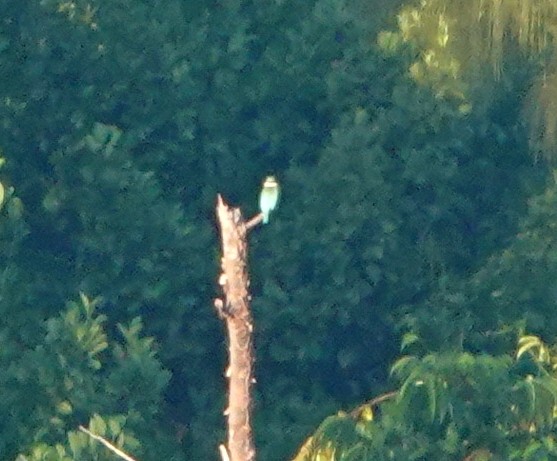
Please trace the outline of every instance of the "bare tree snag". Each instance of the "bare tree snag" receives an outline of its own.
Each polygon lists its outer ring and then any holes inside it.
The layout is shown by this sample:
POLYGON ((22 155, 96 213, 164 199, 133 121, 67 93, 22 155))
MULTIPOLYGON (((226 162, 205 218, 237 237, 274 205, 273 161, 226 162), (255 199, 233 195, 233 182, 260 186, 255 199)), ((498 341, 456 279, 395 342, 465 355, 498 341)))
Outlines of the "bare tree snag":
POLYGON ((227 446, 220 448, 222 460, 228 457, 230 461, 253 461, 255 457, 255 447, 253 441, 251 422, 251 389, 253 382, 253 344, 252 337, 253 325, 249 302, 251 298, 248 291, 249 281, 247 270, 247 227, 239 209, 230 207, 224 203, 219 194, 217 206, 217 215, 221 230, 222 248, 221 273, 219 281, 224 293, 224 299, 215 299, 215 305, 220 317, 225 321, 229 340, 229 365, 226 375, 229 380, 229 394, 228 407, 225 412, 228 419, 228 429, 227 446))

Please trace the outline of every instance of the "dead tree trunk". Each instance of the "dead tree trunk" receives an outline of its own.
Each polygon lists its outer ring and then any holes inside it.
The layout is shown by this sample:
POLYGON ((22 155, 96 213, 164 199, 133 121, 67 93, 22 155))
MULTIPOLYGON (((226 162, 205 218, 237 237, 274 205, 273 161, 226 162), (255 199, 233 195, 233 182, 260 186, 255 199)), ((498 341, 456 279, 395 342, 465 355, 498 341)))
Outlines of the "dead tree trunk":
POLYGON ((253 382, 253 344, 252 339, 253 325, 249 302, 251 298, 248 291, 249 281, 247 270, 247 227, 239 209, 231 208, 218 196, 217 215, 221 230, 222 248, 221 273, 219 281, 224 293, 224 299, 216 298, 215 305, 220 316, 226 324, 229 343, 229 365, 226 374, 229 380, 229 394, 228 407, 225 412, 228 419, 227 447, 220 446, 222 461, 255 461, 255 447, 253 441, 251 422, 251 389, 253 382))

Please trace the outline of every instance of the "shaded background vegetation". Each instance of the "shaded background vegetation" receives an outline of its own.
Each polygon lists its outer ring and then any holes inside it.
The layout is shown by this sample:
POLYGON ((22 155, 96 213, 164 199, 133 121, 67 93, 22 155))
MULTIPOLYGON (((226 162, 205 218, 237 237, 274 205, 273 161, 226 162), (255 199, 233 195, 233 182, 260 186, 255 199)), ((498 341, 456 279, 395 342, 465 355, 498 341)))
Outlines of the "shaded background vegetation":
POLYGON ((555 341, 554 189, 550 110, 529 110, 550 93, 539 81, 551 68, 552 42, 536 38, 490 35, 500 54, 469 45, 457 25, 458 9, 450 2, 424 2, 413 10, 402 2, 287 1, 106 1, 2 1, 0 36, 0 144, 5 160, 0 179, 10 192, 1 212, 0 396, 0 452, 5 460, 26 452, 27 459, 106 459, 74 430, 91 419, 91 426, 142 459, 215 459, 223 427, 225 347, 222 328, 212 308, 218 261, 218 244, 213 212, 217 192, 249 214, 255 213, 261 178, 272 172, 278 176, 283 190, 280 207, 269 225, 251 233, 251 269, 257 357, 256 435, 261 459, 287 459, 324 417, 394 387, 386 374, 398 354, 402 335, 412 333, 419 352, 506 354, 525 329, 555 341))

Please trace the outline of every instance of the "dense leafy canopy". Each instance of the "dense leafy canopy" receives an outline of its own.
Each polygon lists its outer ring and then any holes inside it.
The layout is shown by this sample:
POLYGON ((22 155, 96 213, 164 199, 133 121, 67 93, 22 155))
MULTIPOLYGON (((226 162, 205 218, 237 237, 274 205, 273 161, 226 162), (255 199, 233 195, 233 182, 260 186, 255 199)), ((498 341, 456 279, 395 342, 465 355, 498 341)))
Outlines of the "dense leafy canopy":
MULTIPOLYGON (((310 459, 546 459, 555 456, 553 414, 557 393, 554 375, 556 248, 555 239, 556 182, 547 164, 532 156, 532 127, 551 112, 530 111, 524 94, 552 96, 536 83, 551 43, 525 49, 508 42, 500 50, 503 72, 493 75, 490 55, 456 46, 455 2, 447 2, 442 22, 438 1, 407 6, 394 21, 395 2, 326 0, 296 1, 150 1, 124 0, 64 1, 0 0, 3 16, 0 31, 0 178, 5 190, 0 217, 0 450, 5 460, 112 459, 112 455, 77 429, 84 424, 140 459, 212 459, 223 436, 225 346, 220 322, 212 309, 218 263, 218 243, 213 210, 217 192, 249 215, 255 213, 261 178, 275 173, 282 184, 281 204, 268 225, 249 234, 257 361, 255 428, 259 456, 265 460, 286 459, 328 415, 299 456, 310 459), (396 387, 398 396, 349 414, 330 415, 396 387), (473 70, 459 67, 466 51, 476 52, 473 70), (483 65, 491 71, 474 74, 483 65)), ((537 44, 553 29, 540 27, 525 42, 537 44)))

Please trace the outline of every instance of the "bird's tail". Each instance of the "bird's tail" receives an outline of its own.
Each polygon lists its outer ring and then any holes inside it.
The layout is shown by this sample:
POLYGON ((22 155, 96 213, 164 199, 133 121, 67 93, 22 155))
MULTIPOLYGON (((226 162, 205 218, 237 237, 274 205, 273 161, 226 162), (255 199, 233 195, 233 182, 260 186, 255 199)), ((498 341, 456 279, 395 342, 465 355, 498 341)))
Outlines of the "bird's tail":
POLYGON ((267 224, 269 221, 269 213, 263 213, 263 221, 262 219, 263 224, 267 224))

